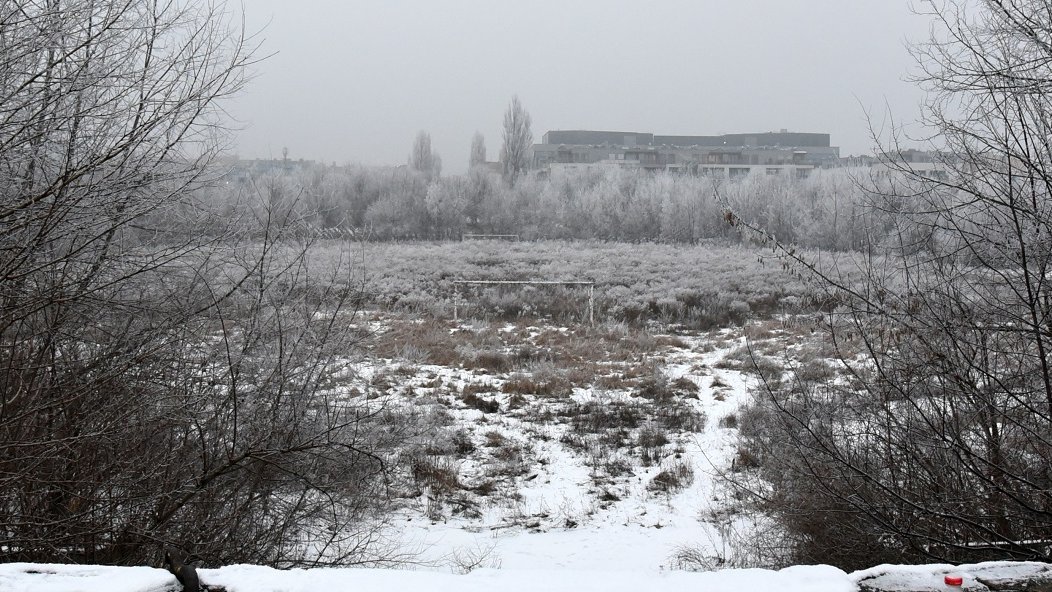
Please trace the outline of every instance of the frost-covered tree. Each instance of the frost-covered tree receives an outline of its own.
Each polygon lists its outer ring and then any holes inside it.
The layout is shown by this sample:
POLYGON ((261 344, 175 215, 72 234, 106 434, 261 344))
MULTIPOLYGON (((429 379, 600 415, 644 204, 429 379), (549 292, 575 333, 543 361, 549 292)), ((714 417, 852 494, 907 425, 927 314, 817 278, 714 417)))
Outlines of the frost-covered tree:
POLYGON ((468 165, 471 169, 480 165, 486 164, 486 137, 482 135, 482 132, 475 132, 475 136, 471 138, 471 155, 468 159, 468 165))
POLYGON ((459 238, 464 229, 465 219, 465 211, 471 188, 470 178, 465 176, 453 176, 430 184, 427 189, 425 201, 433 231, 432 236, 436 238, 447 239, 459 238))
POLYGON ((435 153, 433 156, 432 167, 432 178, 436 179, 441 176, 443 164, 440 154, 435 153))
POLYGON ((502 173, 505 180, 509 185, 513 185, 518 178, 530 168, 530 155, 533 139, 531 128, 531 118, 516 95, 512 99, 504 115, 503 128, 503 144, 501 150, 502 173))
POLYGON ((379 238, 419 238, 426 235, 428 214, 426 203, 429 182, 426 174, 404 169, 397 169, 385 176, 379 199, 370 205, 365 215, 365 222, 370 228, 373 235, 379 238))
POLYGON ((410 157, 410 165, 412 169, 425 174, 430 179, 439 177, 441 162, 437 155, 432 150, 431 135, 425 131, 419 131, 415 139, 410 157))

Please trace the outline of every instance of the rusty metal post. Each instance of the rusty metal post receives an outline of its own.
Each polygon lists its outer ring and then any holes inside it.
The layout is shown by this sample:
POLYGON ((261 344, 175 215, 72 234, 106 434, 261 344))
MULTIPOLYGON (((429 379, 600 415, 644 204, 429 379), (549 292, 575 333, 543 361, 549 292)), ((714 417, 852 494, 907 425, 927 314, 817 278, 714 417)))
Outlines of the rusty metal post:
POLYGON ((590 325, 594 326, 594 283, 589 286, 589 294, 588 307, 589 319, 590 325))

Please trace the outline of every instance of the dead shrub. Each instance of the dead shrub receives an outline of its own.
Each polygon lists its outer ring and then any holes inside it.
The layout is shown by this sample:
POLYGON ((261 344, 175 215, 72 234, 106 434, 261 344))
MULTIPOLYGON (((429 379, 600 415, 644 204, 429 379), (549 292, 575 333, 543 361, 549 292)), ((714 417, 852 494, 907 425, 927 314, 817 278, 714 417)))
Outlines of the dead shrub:
POLYGON ((392 374, 405 378, 410 377, 415 377, 418 372, 418 369, 415 365, 406 363, 408 364, 398 364, 390 370, 392 374))
POLYGON ((585 438, 571 430, 565 433, 560 437, 559 442, 572 450, 580 452, 588 450, 588 443, 585 438))
POLYGON ((512 410, 523 408, 527 405, 527 401, 523 395, 519 393, 514 393, 507 399, 507 409, 512 410))
POLYGON ((474 452, 477 449, 468 430, 461 428, 452 435, 451 440, 454 452, 459 456, 463 457, 474 452))
POLYGON ((486 383, 476 383, 472 382, 464 385, 461 390, 461 396, 464 397, 474 395, 491 393, 494 392, 494 388, 490 385, 486 383))
POLYGON ((503 373, 508 372, 514 367, 511 359, 507 354, 496 351, 487 351, 483 350, 476 353, 470 363, 470 369, 482 369, 497 373, 503 373))
POLYGON ((376 390, 376 391, 385 392, 393 386, 393 382, 387 371, 382 368, 373 373, 369 380, 369 386, 376 390))
POLYGON ((451 493, 462 488, 458 474, 458 468, 453 460, 446 457, 439 457, 431 455, 416 455, 411 458, 409 467, 413 481, 419 485, 430 487, 434 493, 451 493))
POLYGON ((458 366, 462 361, 451 342, 458 334, 451 335, 445 327, 437 323, 422 323, 400 320, 390 320, 388 329, 374 336, 372 344, 372 353, 377 357, 394 359, 399 358, 408 359, 416 363, 427 363, 445 366, 458 366))
POLYGON ((584 361, 580 361, 558 371, 558 375, 572 386, 589 386, 595 381, 596 375, 596 365, 592 362, 584 361))
POLYGON ((677 570, 696 572, 710 572, 725 567, 726 560, 723 556, 713 552, 708 552, 698 547, 682 545, 675 548, 669 560, 670 568, 677 570))
POLYGON ((663 470, 654 477, 650 482, 647 487, 650 491, 664 493, 670 493, 687 487, 693 483, 694 479, 694 471, 690 464, 683 462, 677 462, 672 467, 663 470))
POLYGON ((582 403, 571 404, 566 410, 574 430, 580 433, 601 433, 607 430, 620 428, 633 429, 638 428, 646 414, 640 404, 623 401, 602 401, 592 400, 582 403))
POLYGON ((505 441, 503 445, 499 446, 494 452, 493 457, 498 460, 508 463, 513 463, 520 467, 515 473, 520 473, 527 468, 521 464, 524 457, 522 447, 518 445, 505 441))
POLYGON ((523 367, 532 364, 553 362, 555 357, 552 350, 548 348, 540 348, 527 345, 520 345, 510 353, 509 358, 514 367, 523 367))
POLYGON ((834 369, 829 363, 824 360, 818 359, 811 359, 800 365, 796 370, 795 375, 797 379, 806 382, 824 382, 833 378, 836 373, 834 369))
POLYGON ((632 466, 627 460, 617 457, 619 458, 611 458, 602 463, 602 468, 609 477, 617 477, 630 474, 632 473, 632 466))
POLYGON ((625 380, 639 379, 652 376, 659 371, 653 364, 653 363, 649 361, 646 363, 640 363, 629 365, 622 371, 622 375, 625 380))
POLYGON ((532 395, 544 397, 567 397, 572 395, 573 383, 557 373, 545 373, 540 375, 515 374, 506 381, 501 389, 503 393, 510 394, 532 395))
POLYGON ((854 347, 851 348, 852 351, 838 350, 837 346, 823 335, 813 337, 807 340, 797 351, 797 357, 802 360, 823 359, 849 359, 855 355, 854 347))
POLYGON ((698 398, 699 386, 687 376, 681 376, 669 384, 670 388, 679 396, 687 398, 698 398))
POLYGON ((747 338, 751 341, 768 340, 776 337, 783 332, 782 326, 780 321, 774 319, 750 323, 746 325, 743 332, 747 338))
POLYGON ((740 445, 735 456, 732 460, 731 470, 735 472, 759 468, 761 464, 760 458, 750 448, 740 445))
POLYGON ((626 380, 625 374, 615 373, 600 376, 596 382, 596 386, 608 390, 623 390, 628 388, 632 384, 626 380))
POLYGON ((740 369, 749 364, 754 356, 751 344, 737 347, 724 355, 715 365, 716 368, 733 369, 740 369))
POLYGON ((507 441, 504 435, 496 431, 489 431, 484 434, 485 441, 484 446, 493 448, 494 447, 502 447, 507 441))
POLYGON ((669 443, 667 432, 658 426, 650 424, 643 426, 638 433, 636 441, 637 445, 645 449, 650 449, 659 448, 669 443))
POLYGON ((707 418, 704 413, 696 410, 688 403, 677 401, 677 402, 656 406, 653 419, 670 431, 699 432, 703 430, 706 424, 707 418))
POLYGON ((785 371, 784 365, 776 359, 765 356, 756 355, 746 364, 746 368, 756 373, 772 388, 780 384, 783 375, 785 371))
POLYGON ((670 335, 659 335, 654 338, 655 345, 659 347, 686 349, 688 346, 687 342, 678 336, 670 335))
POLYGON ((476 395, 472 392, 468 392, 460 396, 460 399, 467 407, 476 409, 485 413, 496 413, 501 409, 498 401, 491 399, 485 399, 476 395))
POLYGON ((619 449, 628 447, 632 440, 630 431, 624 428, 616 428, 598 434, 596 441, 602 446, 611 449, 619 449))
POLYGON ((470 491, 481 496, 488 496, 497 490, 497 481, 491 479, 487 479, 474 486, 467 489, 470 491))
POLYGON ((669 442, 667 432, 659 426, 648 424, 640 428, 640 433, 635 436, 635 444, 640 447, 640 459, 645 467, 661 461, 662 455, 662 451, 669 442))
POLYGON ((665 402, 671 400, 674 394, 666 377, 661 372, 656 372, 652 375, 644 378, 640 381, 634 395, 657 402, 665 402))

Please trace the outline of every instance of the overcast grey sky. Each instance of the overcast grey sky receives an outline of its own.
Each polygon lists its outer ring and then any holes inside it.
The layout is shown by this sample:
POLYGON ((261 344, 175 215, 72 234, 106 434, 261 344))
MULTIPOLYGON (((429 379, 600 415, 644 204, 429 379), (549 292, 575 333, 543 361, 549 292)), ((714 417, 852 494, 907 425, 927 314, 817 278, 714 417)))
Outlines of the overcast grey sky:
POLYGON ((904 78, 914 67, 905 42, 925 36, 928 21, 911 13, 905 0, 535 0, 243 0, 249 30, 262 30, 262 53, 276 54, 257 66, 257 78, 228 108, 242 123, 235 147, 242 158, 278 157, 287 145, 290 157, 340 163, 403 164, 418 130, 428 131, 448 173, 466 170, 471 138, 476 129, 484 134, 490 160, 498 159, 502 114, 515 93, 532 116, 536 140, 548 129, 597 129, 679 134, 709 134, 779 130, 828 132, 845 155, 871 152, 864 108, 881 118, 888 109, 900 120, 916 119, 923 94, 904 78))

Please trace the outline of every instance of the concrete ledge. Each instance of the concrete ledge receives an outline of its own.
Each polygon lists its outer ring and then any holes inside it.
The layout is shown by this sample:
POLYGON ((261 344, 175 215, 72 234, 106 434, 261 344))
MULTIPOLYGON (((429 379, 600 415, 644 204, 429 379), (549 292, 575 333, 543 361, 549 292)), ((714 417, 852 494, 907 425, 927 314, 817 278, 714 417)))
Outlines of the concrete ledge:
POLYGON ((1033 562, 993 562, 987 563, 955 566, 949 565, 905 566, 884 565, 851 574, 861 592, 1052 592, 1052 565, 1033 562), (946 575, 960 575, 964 582, 959 586, 953 586, 943 583, 946 575))

